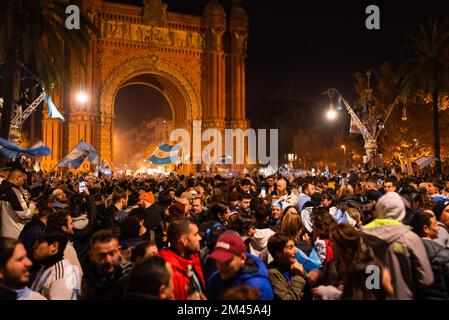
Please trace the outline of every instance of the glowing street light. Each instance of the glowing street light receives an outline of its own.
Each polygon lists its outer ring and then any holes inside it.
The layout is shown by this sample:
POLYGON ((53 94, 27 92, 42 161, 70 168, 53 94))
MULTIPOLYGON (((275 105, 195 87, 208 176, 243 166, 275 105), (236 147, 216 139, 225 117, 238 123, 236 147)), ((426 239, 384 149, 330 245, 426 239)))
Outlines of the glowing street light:
POLYGON ((327 119, 332 121, 333 120, 337 117, 337 113, 332 103, 332 101, 329 106, 329 109, 326 114, 327 118, 327 119))
POLYGON ((341 147, 344 151, 345 156, 346 154, 346 147, 347 146, 343 145, 341 147))
POLYGON ((327 114, 326 115, 329 121, 330 120, 334 120, 336 118, 337 114, 335 110, 331 109, 327 112, 327 114))
POLYGON ((88 99, 88 97, 86 93, 82 91, 81 91, 77 93, 76 98, 79 103, 82 104, 86 103, 88 99))

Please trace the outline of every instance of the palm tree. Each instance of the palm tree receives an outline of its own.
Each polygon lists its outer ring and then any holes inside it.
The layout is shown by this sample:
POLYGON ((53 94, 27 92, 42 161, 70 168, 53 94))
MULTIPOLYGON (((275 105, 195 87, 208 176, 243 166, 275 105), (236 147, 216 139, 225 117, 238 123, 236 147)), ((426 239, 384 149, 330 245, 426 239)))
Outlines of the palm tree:
POLYGON ((439 117, 439 100, 442 95, 448 88, 448 77, 449 65, 448 61, 449 45, 449 25, 447 21, 430 20, 427 26, 419 25, 419 31, 415 34, 408 34, 407 37, 411 43, 410 47, 414 50, 414 57, 403 63, 399 71, 399 82, 401 89, 401 96, 405 99, 410 99, 415 100, 419 92, 432 96, 433 122, 434 154, 439 160, 436 164, 436 169, 438 174, 442 174, 442 170, 440 154, 439 117))
POLYGON ((64 12, 69 3, 63 0, 14 0, 10 1, 3 1, 0 13, 0 63, 2 70, 2 94, 4 101, 1 113, 0 136, 9 138, 11 115, 15 96, 20 88, 20 63, 31 64, 40 78, 45 88, 50 88, 50 85, 56 83, 61 85, 70 81, 70 55, 74 54, 81 65, 85 67, 82 57, 84 50, 89 49, 89 31, 94 31, 93 24, 84 14, 80 14, 80 29, 68 30, 64 24, 68 15, 64 12))

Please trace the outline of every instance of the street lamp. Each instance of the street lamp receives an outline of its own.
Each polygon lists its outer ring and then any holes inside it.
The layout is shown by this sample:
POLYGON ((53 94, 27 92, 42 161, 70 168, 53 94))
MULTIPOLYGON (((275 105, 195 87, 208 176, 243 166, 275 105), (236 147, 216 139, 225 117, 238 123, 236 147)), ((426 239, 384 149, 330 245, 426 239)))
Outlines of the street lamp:
POLYGON ((346 147, 347 146, 343 145, 341 147, 344 151, 344 155, 346 155, 346 147))
POLYGON ((329 121, 330 120, 334 120, 336 118, 337 114, 336 109, 335 111, 334 107, 332 103, 330 103, 330 106, 328 111, 326 115, 329 121))
POLYGON ((83 104, 87 102, 88 98, 87 94, 85 92, 81 91, 79 91, 76 96, 77 101, 81 104, 83 104))

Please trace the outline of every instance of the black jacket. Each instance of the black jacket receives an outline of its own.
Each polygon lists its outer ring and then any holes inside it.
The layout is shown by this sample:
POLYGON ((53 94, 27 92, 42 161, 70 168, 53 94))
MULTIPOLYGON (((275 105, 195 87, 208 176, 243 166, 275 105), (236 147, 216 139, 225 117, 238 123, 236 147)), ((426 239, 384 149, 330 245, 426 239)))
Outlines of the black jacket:
POLYGON ((77 253, 79 260, 84 268, 86 262, 90 244, 90 239, 93 234, 98 230, 97 214, 97 210, 94 201, 94 197, 90 194, 86 199, 86 203, 89 222, 83 229, 73 229, 73 233, 69 239, 73 241, 73 245, 77 253))
POLYGON ((132 268, 132 263, 122 261, 115 269, 114 273, 107 277, 101 276, 98 272, 96 267, 92 262, 88 267, 83 277, 81 295, 80 300, 117 300, 122 299, 124 292, 125 292, 129 274, 132 268))
POLYGON ((423 241, 434 275, 434 283, 426 288, 422 289, 417 292, 417 299, 436 300, 445 300, 449 299, 449 250, 440 245, 434 241, 426 239, 423 239, 423 241))
POLYGON ((4 301, 17 300, 17 294, 16 292, 9 289, 0 285, 0 301, 4 301))

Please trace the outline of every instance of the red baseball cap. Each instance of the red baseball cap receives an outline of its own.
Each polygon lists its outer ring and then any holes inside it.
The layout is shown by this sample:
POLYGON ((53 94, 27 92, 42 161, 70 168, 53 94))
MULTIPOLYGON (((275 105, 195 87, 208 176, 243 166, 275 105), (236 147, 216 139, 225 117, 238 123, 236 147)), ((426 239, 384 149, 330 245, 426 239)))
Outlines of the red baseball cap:
POLYGON ((209 257, 216 260, 220 262, 226 262, 230 260, 235 256, 246 252, 246 247, 241 237, 234 231, 225 231, 218 239, 215 248, 211 255, 209 257))

